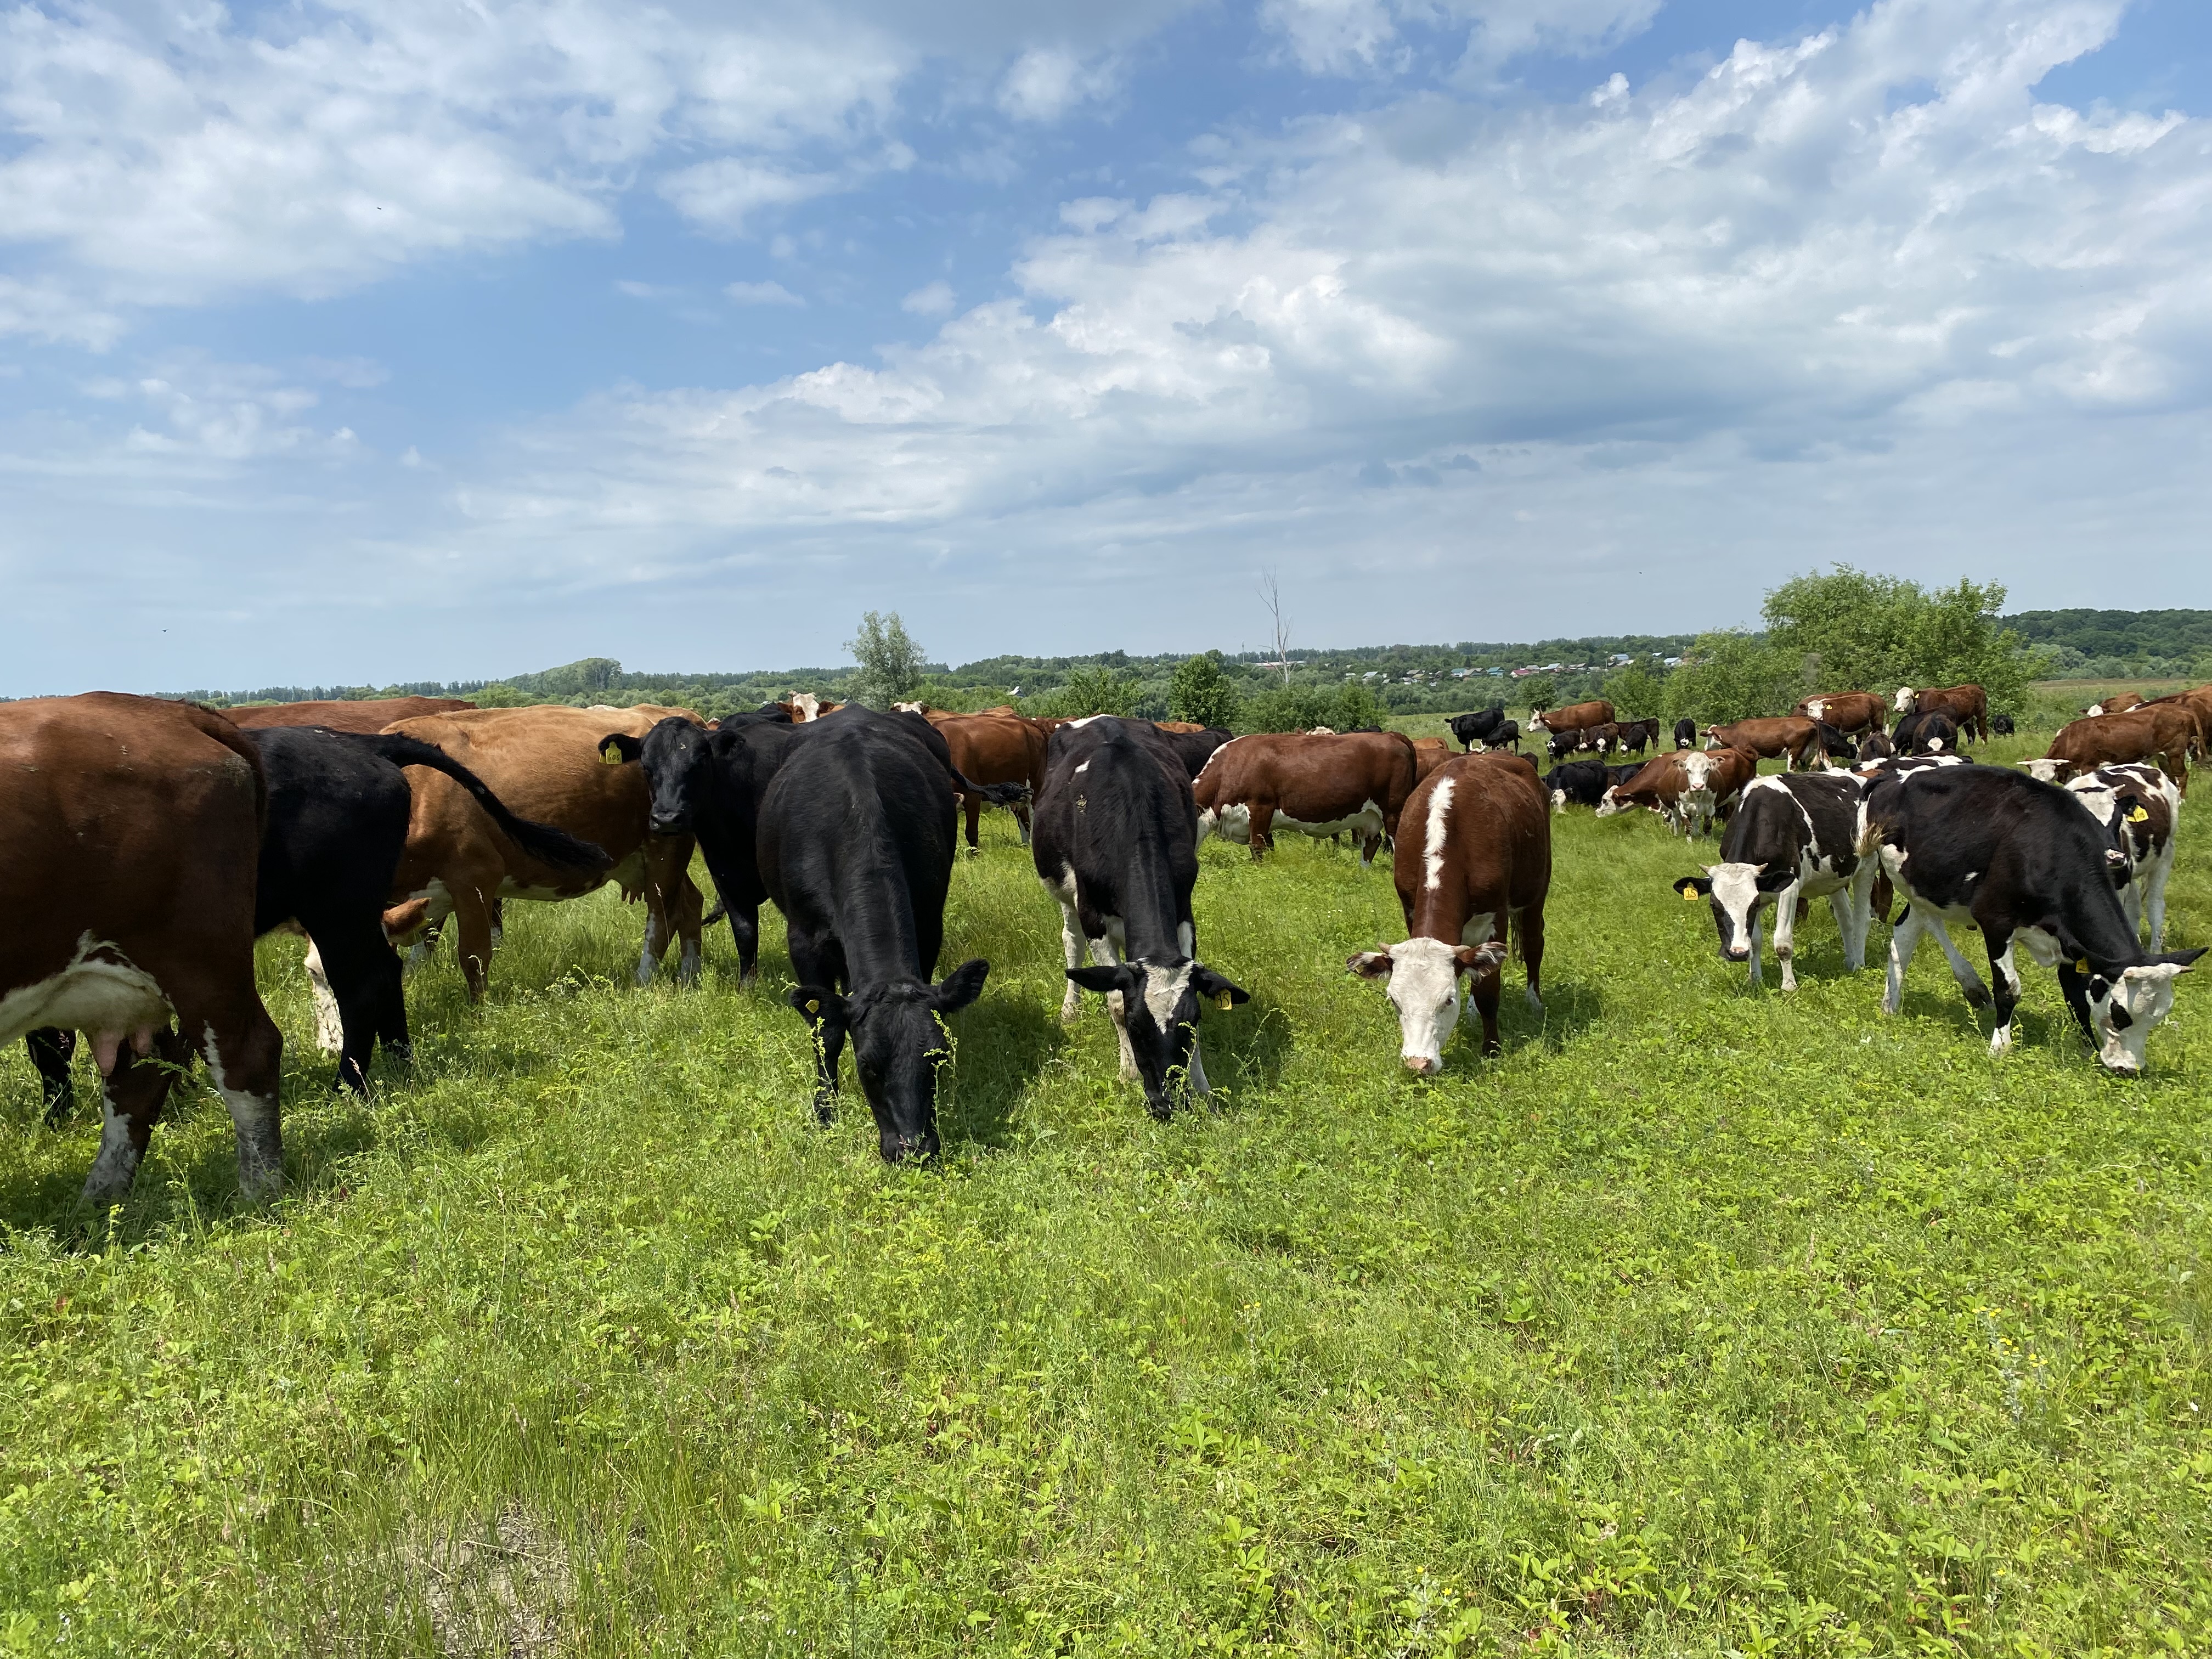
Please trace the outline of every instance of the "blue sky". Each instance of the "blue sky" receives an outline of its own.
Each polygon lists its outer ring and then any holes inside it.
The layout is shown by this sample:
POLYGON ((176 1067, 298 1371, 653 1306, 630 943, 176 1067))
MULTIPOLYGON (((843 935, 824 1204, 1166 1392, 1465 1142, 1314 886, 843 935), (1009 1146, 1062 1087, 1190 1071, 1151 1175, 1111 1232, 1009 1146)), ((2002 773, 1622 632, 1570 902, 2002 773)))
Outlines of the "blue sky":
POLYGON ((2018 605, 2212 605, 2212 10, 2197 0, 1889 0, 1870 8, 1622 0, 1261 0, 1260 4, 837 3, 807 8, 398 3, 371 7, 21 7, 0 27, 0 693, 484 677, 601 653, 641 667, 736 669, 836 660, 861 610, 897 610, 939 657, 1259 643, 1258 574, 1279 576, 1298 639, 1312 645, 1685 629, 1750 619, 1774 580, 1833 559, 1933 580, 2001 579, 2018 605))

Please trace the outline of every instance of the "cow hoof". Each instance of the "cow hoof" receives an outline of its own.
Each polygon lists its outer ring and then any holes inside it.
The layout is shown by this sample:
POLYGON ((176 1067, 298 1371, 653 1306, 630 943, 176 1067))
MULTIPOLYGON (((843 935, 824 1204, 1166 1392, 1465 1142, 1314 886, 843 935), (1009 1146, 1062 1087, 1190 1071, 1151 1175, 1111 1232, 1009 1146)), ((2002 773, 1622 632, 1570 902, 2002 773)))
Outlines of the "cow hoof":
POLYGON ((1966 1000, 1971 1007, 1979 1009, 1990 1006, 1993 1000, 1991 994, 1986 986, 1978 984, 1962 988, 1966 1000))
POLYGON ((836 1121, 838 1099, 835 1091, 818 1091, 813 1099, 814 1117, 817 1126, 824 1127, 831 1127, 836 1121))
POLYGON ((742 969, 738 981, 739 991, 749 992, 755 988, 758 977, 757 966, 749 966, 742 969))

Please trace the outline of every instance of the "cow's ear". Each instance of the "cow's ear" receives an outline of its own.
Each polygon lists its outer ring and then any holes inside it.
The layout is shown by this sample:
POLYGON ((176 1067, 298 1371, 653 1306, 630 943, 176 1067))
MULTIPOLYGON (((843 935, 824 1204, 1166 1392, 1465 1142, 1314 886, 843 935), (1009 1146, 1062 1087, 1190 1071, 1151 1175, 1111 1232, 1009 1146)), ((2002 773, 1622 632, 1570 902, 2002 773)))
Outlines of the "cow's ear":
POLYGON ((966 1007, 976 1000, 983 989, 989 965, 986 959, 975 958, 964 962, 931 990, 930 1005, 939 1012, 948 1013, 966 1007))
POLYGON ((1103 994, 1117 991, 1128 992, 1133 988, 1135 975, 1126 964, 1091 965, 1066 969, 1066 979, 1081 988, 1103 994))
POLYGON ((787 994, 789 1004, 818 1030, 824 1027, 834 1027, 841 1030, 848 1028, 850 1008, 846 999, 824 988, 802 984, 787 994))
POLYGON ((2153 958, 2156 963, 2173 966, 2179 971, 2189 971, 2192 966, 2210 947, 2196 947, 2187 950, 2162 955, 2153 958))
POLYGON ((1685 877, 1673 884, 1674 890, 1686 900, 1692 902, 1700 897, 1711 896, 1712 883, 1709 877, 1685 877))
POLYGON ((1771 867, 1762 869, 1756 878, 1755 885, 1759 891, 1769 894, 1778 893, 1788 887, 1796 878, 1795 871, 1788 868, 1771 867))
POLYGON ((641 758, 642 750, 641 740, 636 737, 624 733, 614 733, 603 738, 599 745, 599 756, 602 763, 611 766, 635 762, 641 758))
POLYGON ((1224 1011, 1231 1006, 1249 1001, 1249 994, 1219 973, 1201 963, 1194 965, 1191 981, 1192 987, 1199 995, 1224 1011))
POLYGON ((1371 980, 1384 980, 1389 978, 1393 966, 1393 960, 1388 950, 1355 953, 1346 959, 1347 969, 1362 977, 1371 980))
POLYGON ((1491 940, 1479 946, 1459 946, 1453 951, 1453 957, 1458 970, 1471 973, 1476 973, 1497 968, 1505 958, 1508 948, 1502 940, 1491 940))

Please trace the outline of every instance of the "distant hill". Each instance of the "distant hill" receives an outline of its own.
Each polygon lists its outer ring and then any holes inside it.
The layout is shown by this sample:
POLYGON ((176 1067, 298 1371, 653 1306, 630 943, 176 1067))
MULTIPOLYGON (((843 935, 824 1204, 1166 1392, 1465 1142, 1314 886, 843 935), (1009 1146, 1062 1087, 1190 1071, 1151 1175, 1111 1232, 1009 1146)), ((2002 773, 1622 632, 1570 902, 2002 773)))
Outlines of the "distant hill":
POLYGON ((2198 672, 2198 665, 2212 657, 2212 610, 2174 610, 2141 611, 2075 609, 2020 612, 2002 618, 2044 659, 2038 671, 2045 678, 2072 676, 2102 678, 2186 677, 2198 672))

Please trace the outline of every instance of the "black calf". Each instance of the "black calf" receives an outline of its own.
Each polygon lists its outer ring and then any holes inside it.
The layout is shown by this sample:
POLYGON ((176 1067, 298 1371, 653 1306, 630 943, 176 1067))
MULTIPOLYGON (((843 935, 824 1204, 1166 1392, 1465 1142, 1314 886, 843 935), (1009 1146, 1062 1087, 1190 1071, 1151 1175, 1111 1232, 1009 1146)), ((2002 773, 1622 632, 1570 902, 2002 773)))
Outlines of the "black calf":
POLYGON ((1697 722, 1692 717, 1685 717, 1676 721, 1673 733, 1677 750, 1696 748, 1699 732, 1697 722))

